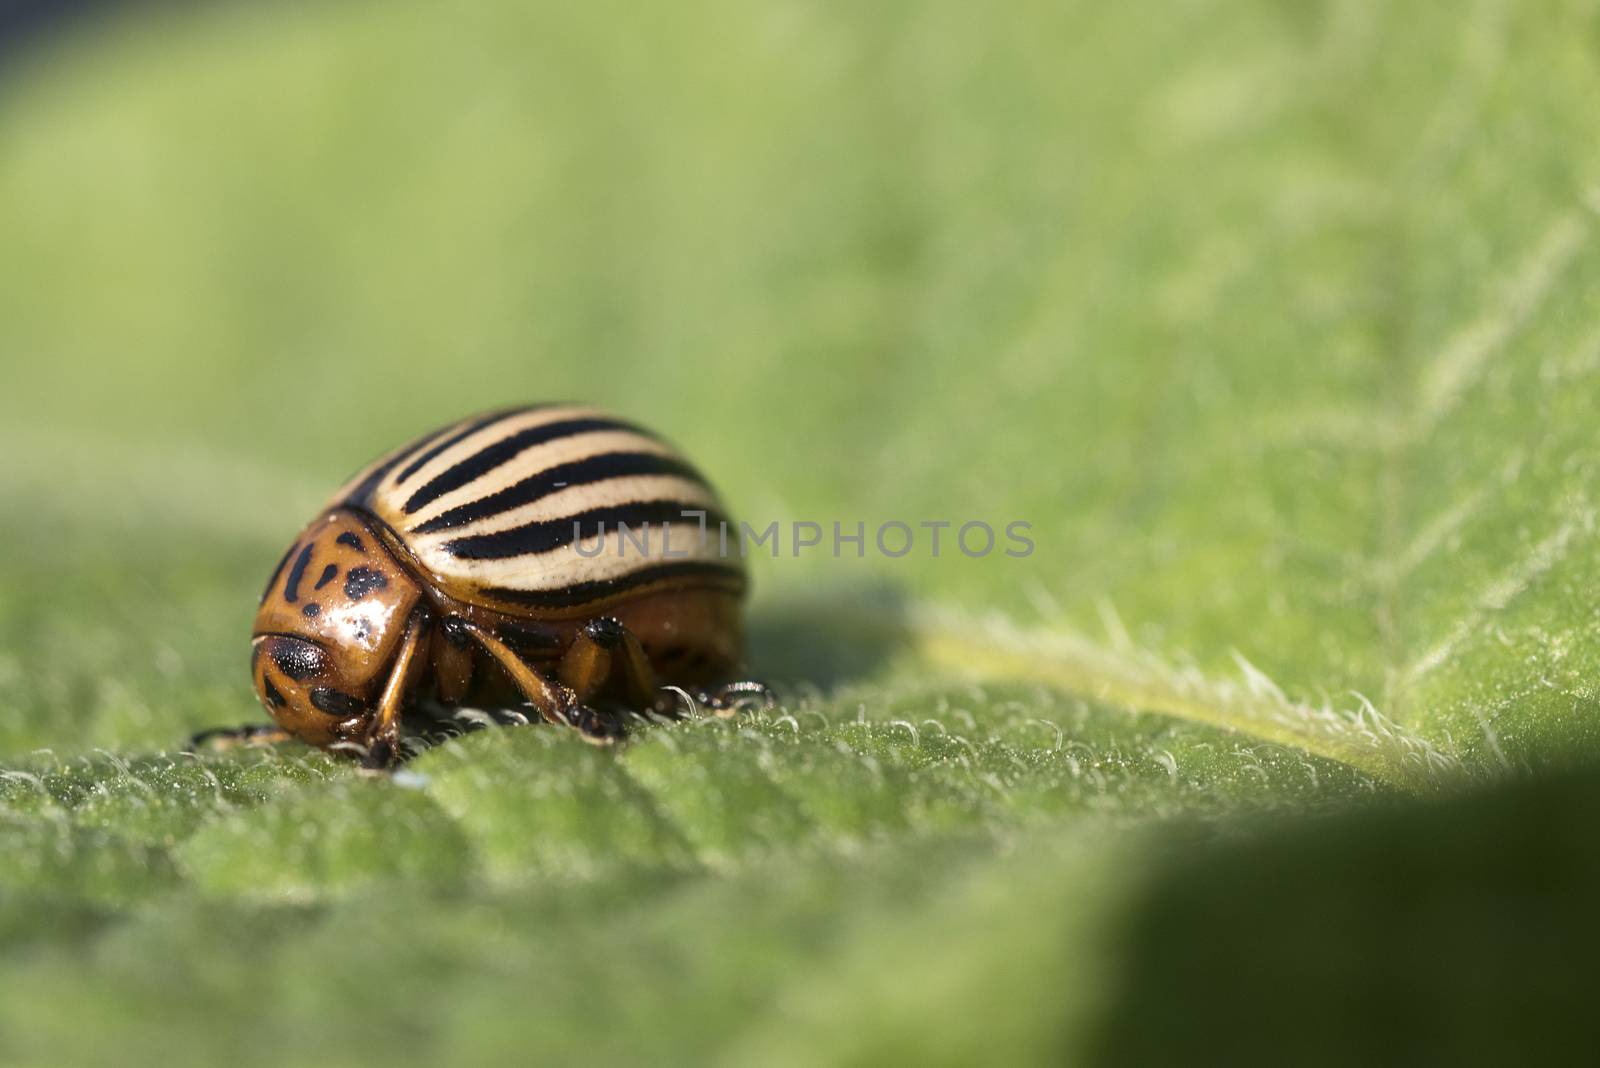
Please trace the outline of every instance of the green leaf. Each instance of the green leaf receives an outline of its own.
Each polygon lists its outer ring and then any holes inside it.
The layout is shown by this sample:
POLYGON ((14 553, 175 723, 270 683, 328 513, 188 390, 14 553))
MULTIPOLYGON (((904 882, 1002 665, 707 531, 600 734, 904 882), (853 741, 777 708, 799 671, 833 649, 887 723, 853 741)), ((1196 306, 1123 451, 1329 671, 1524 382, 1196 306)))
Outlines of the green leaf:
MULTIPOLYGON (((1492 918, 1521 917, 1545 939, 1516 842, 1558 869, 1590 801, 1584 779, 1451 795, 1588 761, 1597 753, 1596 502, 1600 164, 1594 5, 1437 7, 1184 0, 1143 16, 1103 5, 546 4, 131 7, 7 55, 0 77, 0 501, 0 1061, 47 1064, 650 1061, 1183 1059, 1226 990, 1206 933, 1226 924, 1245 960, 1293 986, 1272 940, 1402 977, 1392 1002, 1430 1007, 1394 1025, 1413 1036, 1461 1011, 1483 1020, 1534 954, 1466 990, 1457 967, 1385 971, 1384 858, 1445 836, 1440 855, 1413 867, 1418 958, 1492 918), (375 453, 476 408, 561 396, 592 399, 669 434, 714 478, 735 515, 780 541, 752 558, 751 663, 786 694, 773 712, 646 728, 613 753, 546 729, 488 731, 439 746, 387 781, 299 747, 196 756, 178 752, 191 730, 258 718, 243 667, 256 591, 284 546, 339 480, 375 453), (1282 882, 1277 911, 1224 915, 1259 870, 1282 882), (1163 990, 1165 948, 1204 1011, 1163 990), (817 523, 823 544, 797 552, 794 523, 817 523), (1451 903, 1447 874, 1486 888, 1451 903)), ((1350 964, 1313 989, 1331 1000, 1365 976, 1350 964)), ((1324 1048, 1368 1052, 1337 1027, 1324 1048)))

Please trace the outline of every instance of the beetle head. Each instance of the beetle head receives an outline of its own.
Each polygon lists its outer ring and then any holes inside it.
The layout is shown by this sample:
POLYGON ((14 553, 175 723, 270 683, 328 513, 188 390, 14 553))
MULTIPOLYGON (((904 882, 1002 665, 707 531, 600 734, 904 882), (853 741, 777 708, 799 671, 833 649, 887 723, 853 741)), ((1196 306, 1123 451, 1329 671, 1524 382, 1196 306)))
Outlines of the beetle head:
POLYGON ((257 694, 270 715, 288 732, 311 744, 325 746, 341 740, 359 740, 371 720, 391 662, 422 591, 379 538, 354 512, 340 509, 318 518, 295 540, 264 592, 253 630, 252 673, 257 694))

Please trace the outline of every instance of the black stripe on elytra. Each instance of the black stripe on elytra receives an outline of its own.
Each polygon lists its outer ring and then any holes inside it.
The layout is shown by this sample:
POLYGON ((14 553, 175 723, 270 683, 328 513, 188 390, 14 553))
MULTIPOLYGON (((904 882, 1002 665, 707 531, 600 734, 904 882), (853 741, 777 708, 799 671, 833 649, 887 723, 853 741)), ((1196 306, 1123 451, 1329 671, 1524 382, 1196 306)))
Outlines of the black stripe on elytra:
POLYGON ((302 681, 320 673, 325 668, 325 659, 321 649, 316 645, 303 639, 279 635, 270 640, 270 654, 274 664, 285 676, 295 681, 302 681))
POLYGON ((327 687, 315 687, 310 690, 310 702, 320 710, 333 716, 349 716, 365 711, 368 706, 366 701, 348 693, 327 687))
POLYGON ((745 579, 742 571, 736 564, 704 561, 683 561, 652 566, 615 578, 578 583, 555 589, 527 590, 504 587, 493 587, 482 590, 484 595, 498 601, 534 608, 558 608, 576 606, 630 591, 649 584, 679 579, 703 578, 717 580, 731 585, 736 592, 743 590, 745 579))
POLYGON ((338 567, 334 564, 328 564, 323 570, 313 589, 320 590, 335 578, 338 572, 338 567))
POLYGON ((345 595, 352 600, 358 600, 370 593, 384 588, 388 585, 387 580, 382 574, 367 567, 355 567, 347 573, 344 589, 345 595))
POLYGON ((529 448, 574 435, 598 431, 625 431, 645 437, 654 437, 649 432, 627 423, 603 417, 586 417, 552 422, 524 429, 486 446, 430 480, 414 492, 404 505, 406 514, 414 513, 445 494, 466 485, 512 459, 529 448))
POLYGON ((454 445, 496 422, 532 409, 525 408, 503 410, 486 414, 472 421, 459 431, 440 440, 422 452, 400 472, 395 481, 397 487, 416 475, 423 466, 454 445))
MULTIPOLYGON (((705 511, 707 528, 714 528, 726 520, 717 510, 692 502, 677 500, 651 500, 596 508, 555 519, 534 522, 501 531, 462 537, 443 543, 443 551, 463 559, 496 559, 542 553, 566 546, 579 539, 593 539, 607 526, 614 531, 623 523, 641 542, 645 539, 644 524, 698 524, 698 517, 685 517, 685 511, 705 511)), ((659 529, 649 535, 659 545, 665 534, 659 529)), ((677 551, 686 552, 690 545, 685 539, 677 551)))
MULTIPOLYGON (((390 455, 369 472, 345 497, 341 503, 363 505, 367 504, 377 487, 391 471, 417 447, 429 439, 424 438, 390 455)), ((344 534, 335 540, 342 541, 344 534)))
POLYGON ((613 452, 555 465, 490 495, 450 509, 412 528, 411 534, 426 534, 474 522, 531 503, 557 491, 620 477, 659 475, 680 477, 710 488, 701 474, 685 461, 672 457, 640 452, 613 452))
POLYGON ((345 545, 360 553, 365 553, 365 547, 360 537, 353 532, 347 531, 340 534, 335 540, 337 544, 345 545))
POLYGON ((298 600, 299 592, 298 587, 311 560, 314 550, 314 542, 306 544, 290 571, 284 587, 284 597, 287 602, 293 603, 298 600))
POLYGON ((269 679, 264 679, 264 695, 269 705, 275 708, 284 706, 286 702, 282 694, 273 684, 269 679))
MULTIPOLYGON (((447 427, 422 436, 386 456, 347 494, 341 503, 348 505, 366 506, 379 485, 399 464, 449 431, 447 427)), ((344 535, 335 540, 343 542, 344 535)))
POLYGON ((270 594, 294 550, 294 545, 292 545, 284 552, 262 592, 260 602, 263 603, 270 594))

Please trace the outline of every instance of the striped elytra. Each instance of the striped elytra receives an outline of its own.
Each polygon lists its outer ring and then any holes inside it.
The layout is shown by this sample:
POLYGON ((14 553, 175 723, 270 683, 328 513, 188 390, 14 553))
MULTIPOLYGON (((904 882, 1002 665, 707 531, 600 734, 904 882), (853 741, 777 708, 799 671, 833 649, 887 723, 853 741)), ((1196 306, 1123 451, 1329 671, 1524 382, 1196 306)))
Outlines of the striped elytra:
POLYGON ((663 687, 685 688, 714 703, 730 694, 768 694, 759 684, 731 682, 740 664, 745 573, 735 540, 719 538, 719 524, 730 522, 713 488, 699 470, 651 431, 588 407, 549 405, 502 410, 454 422, 387 454, 352 477, 283 555, 263 594, 254 629, 252 671, 260 701, 285 732, 313 744, 365 752, 369 765, 385 766, 399 755, 401 722, 467 702, 532 705, 535 717, 576 727, 590 740, 609 741, 619 734, 615 710, 671 711, 663 687))
POLYGON ((716 531, 725 518, 713 489, 696 469, 652 432, 587 407, 551 406, 514 409, 472 418, 425 435, 356 475, 331 503, 366 511, 388 526, 430 576, 455 596, 489 606, 520 606, 534 613, 579 608, 634 589, 676 580, 712 584, 738 592, 746 579, 738 556, 722 557, 716 531), (648 523, 648 553, 637 548, 648 523), (698 511, 706 513, 707 538, 701 532, 698 511), (634 536, 625 545, 622 525, 634 536))

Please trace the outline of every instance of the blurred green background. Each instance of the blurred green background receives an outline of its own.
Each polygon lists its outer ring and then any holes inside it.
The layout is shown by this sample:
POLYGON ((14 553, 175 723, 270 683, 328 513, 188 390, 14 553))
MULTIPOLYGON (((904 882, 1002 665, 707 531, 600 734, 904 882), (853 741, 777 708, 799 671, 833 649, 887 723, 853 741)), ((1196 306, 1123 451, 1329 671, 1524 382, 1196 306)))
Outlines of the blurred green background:
POLYGON ((1175 2, 1145 9, 1081 3, 339 3, 114 5, 0 53, 0 896, 0 1063, 686 1062, 1261 1059, 1469 1060, 1563 1039, 1597 873, 1585 859, 1600 659, 1594 544, 1600 357, 1600 15, 1594 3, 1175 2), (332 486, 376 453, 476 409, 540 399, 592 400, 681 443, 746 521, 1032 523, 1033 556, 765 557, 754 562, 752 666, 787 685, 773 715, 650 730, 613 755, 546 731, 498 732, 443 746, 383 783, 300 749, 195 758, 177 753, 191 729, 257 718, 244 664, 259 583, 332 486))

